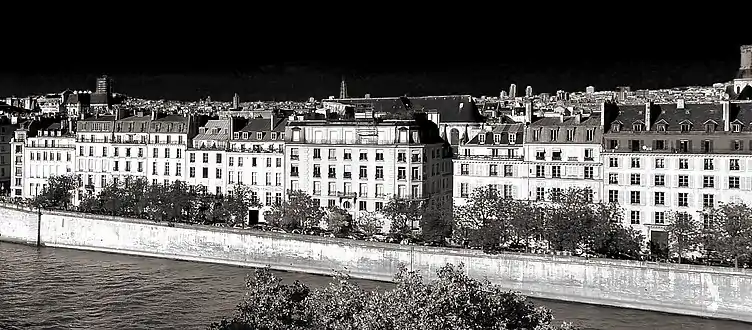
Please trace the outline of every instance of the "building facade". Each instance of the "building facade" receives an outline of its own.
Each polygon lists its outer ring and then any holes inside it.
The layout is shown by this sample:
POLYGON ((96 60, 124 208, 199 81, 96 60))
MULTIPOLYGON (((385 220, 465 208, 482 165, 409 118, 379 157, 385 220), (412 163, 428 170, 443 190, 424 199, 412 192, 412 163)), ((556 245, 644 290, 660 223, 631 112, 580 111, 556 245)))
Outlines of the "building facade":
POLYGON ((73 174, 75 161, 76 138, 73 132, 73 122, 69 119, 47 119, 43 120, 29 120, 22 122, 14 133, 14 137, 10 143, 11 157, 13 161, 10 185, 11 197, 24 198, 31 198, 43 192, 47 185, 47 181, 51 176, 73 174))
POLYGON ((451 151, 439 134, 438 127, 424 116, 420 119, 343 118, 339 119, 306 119, 300 116, 287 123, 285 139, 285 190, 300 190, 312 195, 323 206, 338 206, 350 212, 356 220, 360 213, 380 211, 391 198, 424 199, 433 195, 451 202, 452 176, 451 151))
POLYGON ((665 242, 666 238, 664 231, 667 223, 667 214, 671 211, 682 211, 692 216, 707 217, 706 209, 717 206, 719 202, 743 202, 752 205, 752 103, 686 104, 680 99, 676 104, 647 104, 643 106, 619 106, 611 104, 605 107, 604 112, 606 132, 604 136, 604 187, 608 201, 619 203, 625 208, 625 224, 643 232, 645 236, 656 242, 665 242))

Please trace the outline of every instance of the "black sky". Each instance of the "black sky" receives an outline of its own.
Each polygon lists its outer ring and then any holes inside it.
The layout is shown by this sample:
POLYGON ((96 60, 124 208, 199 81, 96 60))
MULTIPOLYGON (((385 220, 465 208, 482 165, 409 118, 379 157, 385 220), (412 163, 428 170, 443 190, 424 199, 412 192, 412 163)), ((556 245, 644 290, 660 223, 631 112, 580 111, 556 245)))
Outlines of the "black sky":
POLYGON ((368 92, 374 96, 455 94, 496 95, 514 82, 521 89, 530 84, 536 92, 554 92, 559 89, 580 90, 592 84, 599 90, 612 89, 618 85, 627 85, 635 89, 711 84, 731 80, 739 64, 739 42, 656 42, 626 43, 609 41, 578 40, 567 37, 552 41, 544 39, 504 42, 482 38, 433 38, 417 39, 413 37, 368 41, 330 42, 324 38, 317 42, 241 42, 202 43, 199 38, 180 47, 171 46, 176 40, 144 42, 138 47, 121 47, 101 52, 60 52, 52 58, 45 53, 12 55, 0 67, 0 95, 22 95, 71 89, 92 89, 96 75, 109 74, 116 79, 116 91, 139 97, 193 100, 210 95, 215 99, 229 100, 236 91, 243 100, 321 98, 338 94, 340 77, 345 75, 351 95, 361 96, 368 92))

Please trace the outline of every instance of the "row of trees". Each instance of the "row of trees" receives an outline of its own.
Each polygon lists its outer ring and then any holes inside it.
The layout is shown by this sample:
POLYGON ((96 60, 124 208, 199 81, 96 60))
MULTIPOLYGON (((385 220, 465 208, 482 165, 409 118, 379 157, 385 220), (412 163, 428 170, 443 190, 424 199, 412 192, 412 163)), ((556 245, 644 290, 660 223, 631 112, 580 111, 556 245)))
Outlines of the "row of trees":
POLYGON ((538 330, 573 330, 578 328, 569 324, 554 325, 551 310, 536 306, 524 296, 503 289, 486 281, 478 281, 468 277, 460 266, 447 265, 437 271, 437 279, 427 283, 417 272, 409 272, 403 266, 395 277, 396 286, 391 290, 367 292, 341 275, 327 287, 312 289, 297 281, 292 285, 284 284, 267 269, 258 270, 247 281, 248 290, 243 302, 239 304, 235 316, 209 326, 214 330, 243 330, 247 329, 282 330, 322 329, 339 330, 380 330, 403 329, 438 330, 459 329, 538 330))
MULTIPOLYGON (((287 230, 318 228, 322 222, 335 234, 356 231, 371 235, 381 233, 385 218, 390 222, 388 233, 399 238, 415 236, 415 227, 419 227, 421 239, 428 242, 452 241, 465 246, 487 250, 544 251, 567 251, 571 253, 623 259, 638 259, 644 251, 646 238, 638 231, 624 225, 624 212, 617 204, 584 202, 590 199, 590 191, 573 188, 553 194, 551 202, 535 202, 506 199, 492 187, 480 187, 474 191, 466 204, 453 207, 450 198, 437 195, 422 200, 393 198, 378 212, 356 212, 354 217, 339 207, 322 208, 317 200, 301 191, 290 191, 286 200, 267 211, 264 218, 271 224, 287 230)), ((200 224, 224 223, 231 225, 245 220, 251 208, 259 206, 247 186, 237 185, 228 195, 214 195, 199 187, 191 186, 179 181, 166 185, 150 185, 144 178, 132 178, 112 183, 96 194, 85 195, 78 208, 81 212, 200 224)), ((651 249, 652 253, 666 259, 669 254, 682 256, 699 255, 737 266, 752 261, 752 209, 744 204, 729 203, 704 211, 701 216, 673 211, 666 215, 667 241, 659 245, 668 249, 651 249)), ((45 191, 34 200, 35 204, 44 207, 69 208, 75 192, 81 185, 76 175, 50 177, 45 191)))
MULTIPOLYGON (((252 200, 250 190, 247 186, 239 185, 235 186, 231 193, 224 195, 209 194, 202 186, 191 186, 181 181, 176 181, 166 185, 158 184, 152 185, 143 177, 128 177, 124 180, 111 182, 98 193, 84 194, 77 208, 80 212, 147 219, 157 221, 166 221, 199 224, 207 224, 222 223, 231 225, 244 222, 256 202, 252 200)), ((33 200, 33 204, 40 207, 68 209, 76 191, 81 185, 77 176, 72 175, 50 177, 46 189, 33 200)))

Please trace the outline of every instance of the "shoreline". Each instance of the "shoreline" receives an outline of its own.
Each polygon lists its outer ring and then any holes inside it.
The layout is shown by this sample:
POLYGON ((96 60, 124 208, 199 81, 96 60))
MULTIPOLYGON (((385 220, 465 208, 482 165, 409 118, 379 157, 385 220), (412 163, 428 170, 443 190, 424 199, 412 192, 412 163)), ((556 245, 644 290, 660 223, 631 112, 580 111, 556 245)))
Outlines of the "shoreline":
MULTIPOLYGON (((16 245, 22 245, 39 248, 48 248, 80 251, 148 258, 155 259, 169 260, 192 263, 223 265, 251 270, 268 267, 273 271, 280 272, 310 275, 328 277, 333 277, 329 272, 315 272, 290 269, 275 268, 268 265, 264 266, 252 266, 244 263, 240 263, 224 260, 212 260, 208 259, 198 260, 192 260, 180 258, 162 256, 152 253, 143 253, 136 251, 129 251, 83 247, 58 246, 42 245, 37 247, 35 243, 25 242, 20 240, 12 241, 3 240, 0 236, 0 244, 5 243, 16 245)), ((752 322, 732 319, 688 314, 679 312, 661 311, 636 307, 621 307, 608 304, 591 303, 569 300, 551 298, 520 293, 519 291, 511 290, 532 299, 557 303, 589 305, 603 308, 622 309, 628 309, 655 313, 691 317, 701 319, 736 322, 752 326, 752 322)), ((363 280, 388 284, 394 284, 393 280, 372 279, 356 276, 350 273, 351 279, 363 280)))
POLYGON ((34 211, 0 206, 0 240, 35 246, 38 238, 42 246, 139 256, 256 268, 265 267, 276 270, 326 276, 339 272, 348 274, 351 278, 390 283, 400 264, 420 272, 427 280, 431 280, 435 269, 448 263, 456 264, 463 263, 469 276, 490 281, 506 289, 531 297, 567 302, 651 311, 752 323, 752 271, 748 270, 707 266, 583 258, 567 256, 505 253, 489 255, 481 251, 372 242, 192 225, 159 223, 142 220, 45 210, 41 215, 34 211))

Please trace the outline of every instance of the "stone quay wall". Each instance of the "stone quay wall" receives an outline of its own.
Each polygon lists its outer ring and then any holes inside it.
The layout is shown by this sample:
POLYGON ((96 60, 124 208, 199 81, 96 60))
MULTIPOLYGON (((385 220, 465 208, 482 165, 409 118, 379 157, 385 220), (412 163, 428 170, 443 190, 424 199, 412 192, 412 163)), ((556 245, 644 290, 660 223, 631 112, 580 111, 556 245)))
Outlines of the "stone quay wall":
POLYGON ((165 224, 133 219, 53 211, 41 211, 0 205, 0 241, 85 250, 192 261, 255 267, 268 267, 278 270, 325 275, 343 272, 355 278, 390 282, 401 263, 431 279, 438 268, 448 263, 456 264, 463 263, 466 271, 471 277, 488 280, 503 287, 532 297, 734 320, 752 322, 752 271, 700 266, 667 264, 543 255, 511 254, 488 255, 478 251, 381 243, 253 231, 225 228, 176 224, 172 227, 165 224))

